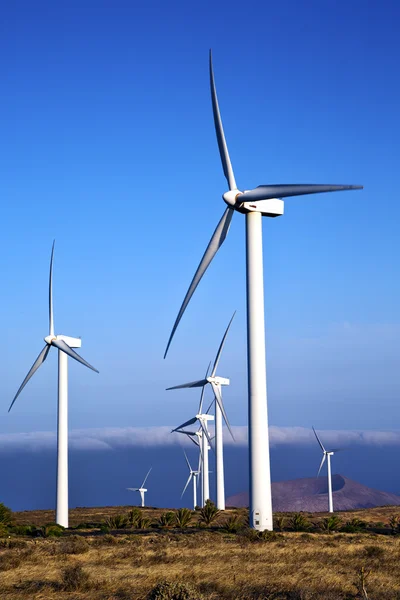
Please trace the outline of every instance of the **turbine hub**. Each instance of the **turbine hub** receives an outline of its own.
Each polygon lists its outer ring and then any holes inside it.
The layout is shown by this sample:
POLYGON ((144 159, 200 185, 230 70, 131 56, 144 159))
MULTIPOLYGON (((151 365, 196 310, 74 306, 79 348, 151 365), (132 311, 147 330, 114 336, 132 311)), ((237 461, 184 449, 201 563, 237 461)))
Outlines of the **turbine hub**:
POLYGON ((45 337, 44 340, 48 345, 51 345, 52 341, 57 339, 55 335, 49 335, 45 337))
POLYGON ((231 190, 223 194, 223 200, 230 206, 235 206, 237 202, 237 198, 243 193, 237 189, 234 190, 231 190))

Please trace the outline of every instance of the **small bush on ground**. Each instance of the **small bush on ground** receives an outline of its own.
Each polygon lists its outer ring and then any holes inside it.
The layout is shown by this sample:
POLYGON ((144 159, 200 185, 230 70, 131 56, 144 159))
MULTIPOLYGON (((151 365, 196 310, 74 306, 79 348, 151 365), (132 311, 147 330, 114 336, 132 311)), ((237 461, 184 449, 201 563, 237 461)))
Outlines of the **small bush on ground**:
POLYGON ((6 526, 12 525, 13 521, 13 514, 11 509, 7 507, 4 503, 0 503, 0 523, 6 526))
POLYGON ((171 527, 174 525, 175 521, 175 513, 172 511, 165 511, 167 512, 161 514, 158 520, 158 525, 162 527, 171 527))
POLYGON ((294 513, 290 519, 289 520, 289 526, 292 530, 297 532, 310 530, 309 529, 311 528, 311 524, 307 519, 302 513, 294 513))
POLYGON ((242 529, 244 528, 244 523, 242 518, 238 515, 231 515, 224 521, 223 525, 223 529, 227 531, 229 533, 236 533, 242 529))
POLYGON ((147 596, 147 600, 202 600, 203 596, 192 585, 179 582, 163 582, 158 584, 151 590, 147 596))
POLYGON ((397 515, 392 515, 389 521, 389 524, 392 534, 396 534, 399 533, 400 529, 400 517, 397 515))
POLYGON ((200 522, 205 525, 208 526, 215 522, 219 516, 220 516, 221 512, 211 500, 207 500, 204 507, 200 511, 200 522))
POLYGON ((137 526, 137 523, 141 517, 143 515, 142 514, 139 508, 135 507, 133 509, 129 511, 128 516, 128 521, 130 526, 134 528, 138 527, 137 526))
POLYGON ((74 565, 70 565, 63 568, 61 572, 61 587, 66 591, 70 591, 85 590, 89 588, 90 580, 89 574, 78 564, 74 565))
POLYGON ((342 524, 342 520, 337 516, 334 515, 323 519, 320 524, 320 528, 327 533, 331 533, 334 531, 338 531, 340 528, 342 524))
POLYGON ((193 517, 192 511, 186 508, 180 508, 175 514, 175 522, 176 526, 180 528, 184 528, 188 526, 190 523, 193 517))
POLYGON ((149 529, 152 523, 151 519, 143 516, 141 516, 138 520, 136 526, 137 529, 149 529))
POLYGON ((277 516, 275 519, 275 528, 279 531, 283 531, 284 528, 287 521, 287 518, 284 516, 277 516))
POLYGON ((129 521, 127 516, 123 515, 115 515, 106 518, 104 523, 107 528, 112 529, 120 529, 125 528, 129 525, 129 521))
POLYGON ((355 517, 345 523, 341 530, 342 532, 351 533, 356 533, 361 531, 365 529, 366 527, 366 523, 358 518, 355 517))
POLYGON ((82 537, 77 535, 73 535, 63 540, 60 544, 60 552, 66 554, 80 554, 88 552, 90 546, 87 540, 82 537))

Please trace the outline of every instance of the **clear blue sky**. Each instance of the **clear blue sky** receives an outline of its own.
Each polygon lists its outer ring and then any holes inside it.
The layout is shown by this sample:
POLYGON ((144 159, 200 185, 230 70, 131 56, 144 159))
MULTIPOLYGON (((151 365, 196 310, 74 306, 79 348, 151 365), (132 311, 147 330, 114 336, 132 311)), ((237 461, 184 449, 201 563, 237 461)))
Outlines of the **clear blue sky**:
POLYGON ((221 364, 221 374, 232 379, 225 401, 233 424, 247 423, 245 316, 244 219, 236 214, 228 239, 198 289, 180 325, 166 361, 161 358, 180 303, 224 206, 221 195, 226 190, 213 127, 208 76, 208 48, 213 47, 216 82, 227 139, 239 187, 247 189, 263 183, 363 183, 365 191, 286 200, 284 217, 264 221, 266 309, 270 420, 275 425, 329 428, 394 428, 400 420, 399 334, 400 326, 398 165, 400 128, 399 35, 400 6, 395 0, 369 4, 363 1, 210 2, 48 1, 17 1, 3 5, 0 29, 1 82, 0 227, 1 319, 2 345, 0 351, 1 433, 55 429, 57 371, 55 351, 21 395, 9 416, 6 408, 43 344, 47 329, 47 279, 51 242, 56 237, 54 285, 56 332, 83 337, 82 355, 100 370, 99 376, 75 363, 70 368, 70 427, 174 425, 191 416, 197 401, 196 392, 164 392, 165 387, 201 376, 234 309, 238 311, 221 364))

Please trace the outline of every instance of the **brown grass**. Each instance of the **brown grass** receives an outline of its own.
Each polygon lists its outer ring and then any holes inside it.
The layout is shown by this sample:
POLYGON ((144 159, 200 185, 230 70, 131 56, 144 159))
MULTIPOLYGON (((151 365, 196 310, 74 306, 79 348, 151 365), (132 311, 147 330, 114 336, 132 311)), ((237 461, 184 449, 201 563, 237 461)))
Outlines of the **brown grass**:
MULTIPOLYGON (((400 554, 400 536, 367 533, 351 534, 295 533, 287 532, 275 534, 264 540, 243 534, 226 534, 220 530, 210 531, 192 528, 189 534, 168 530, 139 533, 127 531, 116 536, 86 534, 84 538, 66 536, 55 539, 9 539, 0 544, 0 600, 144 600, 154 586, 161 581, 191 582, 205 600, 247 600, 302 600, 321 599, 332 600, 361 598, 359 587, 361 569, 371 572, 365 583, 369 598, 375 600, 400 600, 400 580, 398 573, 400 554)), ((98 509, 74 509, 71 513, 71 523, 100 521, 110 515, 127 513, 128 506, 98 509)), ((377 509, 341 513, 343 521, 356 517, 371 523, 388 522, 391 515, 400 513, 399 507, 385 507, 377 509)), ((16 520, 21 524, 35 521, 39 525, 55 519, 49 510, 32 513, 16 513, 16 520)), ((156 520, 163 511, 146 508, 146 515, 156 520)), ((307 515, 314 523, 326 515, 307 515)))

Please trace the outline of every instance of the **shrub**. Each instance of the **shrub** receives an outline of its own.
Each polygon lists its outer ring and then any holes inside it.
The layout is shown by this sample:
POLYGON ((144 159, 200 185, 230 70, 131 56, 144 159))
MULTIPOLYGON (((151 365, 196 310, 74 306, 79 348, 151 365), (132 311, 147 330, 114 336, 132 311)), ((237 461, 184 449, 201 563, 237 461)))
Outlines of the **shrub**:
POLYGON ((60 547, 60 552, 66 554, 80 554, 88 552, 90 546, 86 539, 82 537, 77 535, 72 535, 74 536, 70 536, 61 542, 60 547))
POLYGON ((332 531, 336 531, 340 528, 342 523, 341 519, 337 516, 334 515, 329 517, 323 519, 323 520, 320 524, 320 528, 324 531, 330 534, 332 531))
POLYGON ((151 519, 143 516, 141 516, 137 522, 136 527, 136 528, 141 529, 148 529, 151 525, 152 522, 151 519))
POLYGON ((65 528, 64 527, 57 524, 48 524, 43 527, 44 533, 44 537, 58 537, 62 536, 65 528))
POLYGON ((372 545, 370 546, 366 546, 364 550, 364 553, 367 558, 379 558, 383 556, 385 552, 383 548, 379 546, 376 546, 372 545))
POLYGON ((11 525, 12 525, 13 519, 13 514, 11 509, 4 505, 4 503, 0 503, 0 523, 6 526, 11 525))
POLYGON ((389 525, 391 529, 392 534, 395 534, 399 532, 400 528, 400 520, 399 516, 395 515, 392 515, 389 521, 389 525))
POLYGON ((105 524, 107 528, 112 529, 120 529, 125 528, 128 526, 129 522, 128 517, 124 515, 116 515, 108 517, 105 520, 105 524))
POLYGON ((4 537, 8 536, 9 532, 9 531, 6 525, 2 523, 0 523, 0 537, 4 537))
POLYGON ((310 522, 307 519, 302 513, 294 513, 292 517, 290 518, 289 522, 289 526, 292 530, 297 532, 302 531, 307 531, 311 526, 310 522))
POLYGON ((355 517, 354 518, 346 522, 344 526, 342 527, 341 531, 349 533, 356 533, 361 531, 366 528, 366 523, 355 517))
POLYGON ((180 508, 175 514, 175 522, 176 526, 180 528, 184 528, 188 526, 190 523, 193 517, 192 511, 186 508, 180 508))
POLYGON ((216 505, 212 501, 208 499, 205 504, 205 505, 200 511, 200 522, 207 526, 211 525, 218 518, 221 513, 221 511, 217 509, 216 505))
POLYGON ((288 519, 284 516, 277 516, 275 519, 275 528, 279 531, 283 531, 284 528, 287 520, 288 519))
POLYGON ((225 521, 223 525, 223 527, 227 532, 232 533, 236 533, 245 527, 243 521, 239 515, 230 515, 225 521))
POLYGON ((79 565, 77 564, 75 565, 70 565, 63 568, 61 572, 61 587, 66 591, 70 591, 83 590, 88 589, 90 580, 89 574, 79 565))
POLYGON ((165 511, 167 512, 161 514, 158 521, 158 525, 162 527, 171 527, 174 525, 175 519, 175 513, 172 511, 165 511))
POLYGON ((142 516, 141 512, 139 508, 135 507, 128 513, 128 521, 131 527, 135 528, 137 527, 137 523, 141 517, 142 516))
POLYGON ((172 583, 168 582, 163 582, 158 584, 151 590, 147 596, 147 600, 202 600, 203 596, 191 585, 186 583, 176 582, 172 583))

